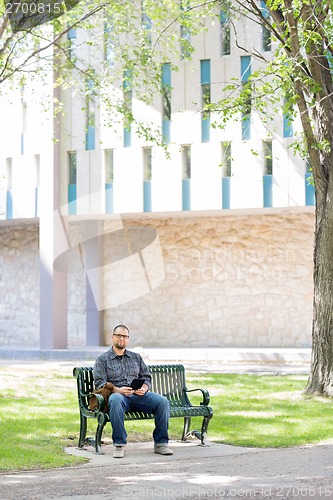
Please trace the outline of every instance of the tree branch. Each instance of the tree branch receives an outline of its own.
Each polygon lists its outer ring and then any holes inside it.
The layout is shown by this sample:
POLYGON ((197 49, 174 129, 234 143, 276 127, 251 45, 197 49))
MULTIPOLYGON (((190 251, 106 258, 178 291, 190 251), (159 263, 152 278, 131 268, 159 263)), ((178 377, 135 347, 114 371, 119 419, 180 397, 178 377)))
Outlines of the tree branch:
MULTIPOLYGON (((47 42, 47 44, 35 50, 26 57, 25 60, 6 74, 4 73, 8 67, 10 56, 13 52, 15 47, 19 40, 15 42, 8 56, 5 64, 0 76, 6 75, 2 78, 0 78, 0 83, 16 74, 17 72, 21 71, 28 62, 42 52, 48 49, 53 45, 57 45, 58 41, 66 34, 72 29, 90 17, 98 12, 105 7, 106 3, 102 3, 87 13, 81 16, 77 21, 70 25, 60 33, 52 40, 47 42)), ((34 33, 31 28, 28 33, 34 33)), ((20 38, 25 38, 26 34, 25 35, 20 38)), ((39 38, 42 38, 39 34, 39 38)), ((1 50, 0 53, 1 56, 1 50)))

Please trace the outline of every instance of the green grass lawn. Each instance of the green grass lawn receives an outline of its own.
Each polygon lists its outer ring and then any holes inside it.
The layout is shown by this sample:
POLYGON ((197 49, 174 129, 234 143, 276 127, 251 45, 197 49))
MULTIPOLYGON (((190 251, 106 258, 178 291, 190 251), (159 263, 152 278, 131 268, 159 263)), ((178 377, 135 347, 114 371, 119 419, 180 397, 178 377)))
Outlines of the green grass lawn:
MULTIPOLYGON (((306 375, 274 376, 224 374, 205 374, 199 375, 187 372, 188 389, 199 387, 207 388, 210 393, 214 416, 210 423, 208 435, 209 440, 232 445, 252 447, 285 447, 316 443, 333 439, 332 399, 305 396, 301 393, 305 389, 307 379, 306 375)), ((0 425, 0 470, 26 470, 67 466, 82 463, 83 458, 71 456, 63 451, 64 447, 77 445, 79 430, 79 417, 76 388, 76 380, 71 376, 72 368, 67 366, 61 369, 62 375, 50 365, 46 370, 45 365, 36 363, 4 367, 0 367, 0 425)), ((129 441, 151 441, 153 421, 126 422, 129 441)), ((180 439, 182 428, 182 419, 176 418, 170 420, 170 439, 180 439)), ((94 435, 96 427, 96 420, 88 419, 88 435, 94 435)), ((111 442, 111 427, 108 423, 103 436, 104 443, 111 442)), ((201 417, 192 421, 192 428, 200 429, 201 417)), ((192 392, 191 399, 194 403, 200 401, 201 397, 195 399, 192 392)))

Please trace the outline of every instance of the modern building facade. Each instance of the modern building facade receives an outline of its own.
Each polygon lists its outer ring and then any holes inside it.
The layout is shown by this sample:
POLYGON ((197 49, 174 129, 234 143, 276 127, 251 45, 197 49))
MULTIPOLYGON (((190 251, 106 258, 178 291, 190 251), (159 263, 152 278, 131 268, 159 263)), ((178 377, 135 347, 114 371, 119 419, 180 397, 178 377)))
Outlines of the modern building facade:
MULTIPOLYGON (((243 115, 229 121, 224 129, 214 126, 219 120, 218 114, 202 111, 204 105, 218 100, 226 84, 236 78, 244 85, 259 63, 238 47, 245 45, 270 57, 273 42, 266 30, 244 18, 239 21, 237 44, 226 13, 221 10, 220 17, 205 20, 207 31, 193 37, 179 25, 184 43, 172 60, 161 65, 160 92, 149 106, 139 101, 140 90, 125 67, 116 90, 134 115, 150 122, 163 136, 168 152, 140 135, 136 126, 118 118, 111 125, 107 108, 89 80, 84 83, 91 91, 83 97, 72 88, 59 90, 56 96, 63 105, 63 112, 54 117, 52 75, 48 84, 27 80, 22 90, 5 92, 0 98, 1 114, 10 118, 1 122, 0 164, 2 173, 0 239, 2 313, 0 321, 0 341, 4 346, 19 345, 52 349, 106 344, 110 327, 120 323, 129 324, 137 345, 156 347, 201 347, 204 337, 206 347, 305 347, 311 343, 312 256, 314 209, 314 190, 309 182, 310 166, 290 148, 300 127, 296 120, 291 124, 282 111, 275 113, 269 130, 249 107, 243 115), (191 59, 185 55, 189 42, 194 50, 191 59)), ((93 54, 85 44, 85 31, 77 29, 68 33, 68 47, 83 58, 93 59, 93 54)), ((96 59, 96 69, 114 64, 107 43, 96 59)), ((150 18, 144 18, 149 31, 150 18)))

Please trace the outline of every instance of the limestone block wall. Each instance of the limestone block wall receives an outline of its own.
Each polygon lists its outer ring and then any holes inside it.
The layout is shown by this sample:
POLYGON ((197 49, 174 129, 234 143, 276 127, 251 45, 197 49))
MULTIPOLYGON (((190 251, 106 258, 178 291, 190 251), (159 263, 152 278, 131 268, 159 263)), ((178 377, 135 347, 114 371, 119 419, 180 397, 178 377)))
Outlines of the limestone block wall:
POLYGON ((0 227, 0 346, 14 346, 39 347, 39 267, 38 244, 38 223, 18 223, 14 221, 0 227))
POLYGON ((124 323, 130 326, 134 344, 149 347, 264 347, 303 347, 311 345, 312 301, 312 257, 314 222, 314 213, 293 209, 270 212, 248 213, 216 212, 209 216, 192 214, 186 217, 139 218, 123 220, 125 227, 141 224, 156 228, 162 246, 166 277, 160 286, 149 293, 129 303, 105 311, 106 327, 105 342, 110 341, 106 331, 117 323, 124 323))
MULTIPOLYGON (((109 332, 115 324, 124 323, 131 327, 131 346, 176 348, 197 347, 305 347, 311 345, 312 301, 312 258, 314 223, 313 208, 295 208, 249 211, 218 211, 199 213, 145 214, 121 217, 123 228, 141 227, 154 229, 158 235, 163 257, 165 277, 159 286, 131 301, 104 310, 105 344, 109 343, 109 332)), ((0 225, 0 346, 39 347, 39 288, 38 221, 4 222, 0 225)), ((68 278, 68 347, 82 347, 86 345, 86 277, 79 259, 78 272, 73 272, 76 266, 70 265, 71 272, 68 278)), ((104 253, 111 252, 106 237, 104 253)), ((103 223, 113 226, 110 218, 103 223)))

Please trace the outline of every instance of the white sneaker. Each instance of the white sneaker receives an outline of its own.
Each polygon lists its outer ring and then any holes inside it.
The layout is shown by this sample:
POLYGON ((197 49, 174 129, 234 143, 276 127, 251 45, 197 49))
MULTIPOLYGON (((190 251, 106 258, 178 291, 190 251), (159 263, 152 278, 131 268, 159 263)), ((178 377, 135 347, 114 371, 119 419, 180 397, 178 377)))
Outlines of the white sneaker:
POLYGON ((165 446, 155 446, 154 449, 154 453, 160 454, 163 455, 173 455, 173 450, 171 450, 168 446, 164 445, 165 446))
POLYGON ((115 450, 113 453, 113 458, 123 458, 125 454, 125 447, 123 446, 117 446, 116 445, 115 450))

